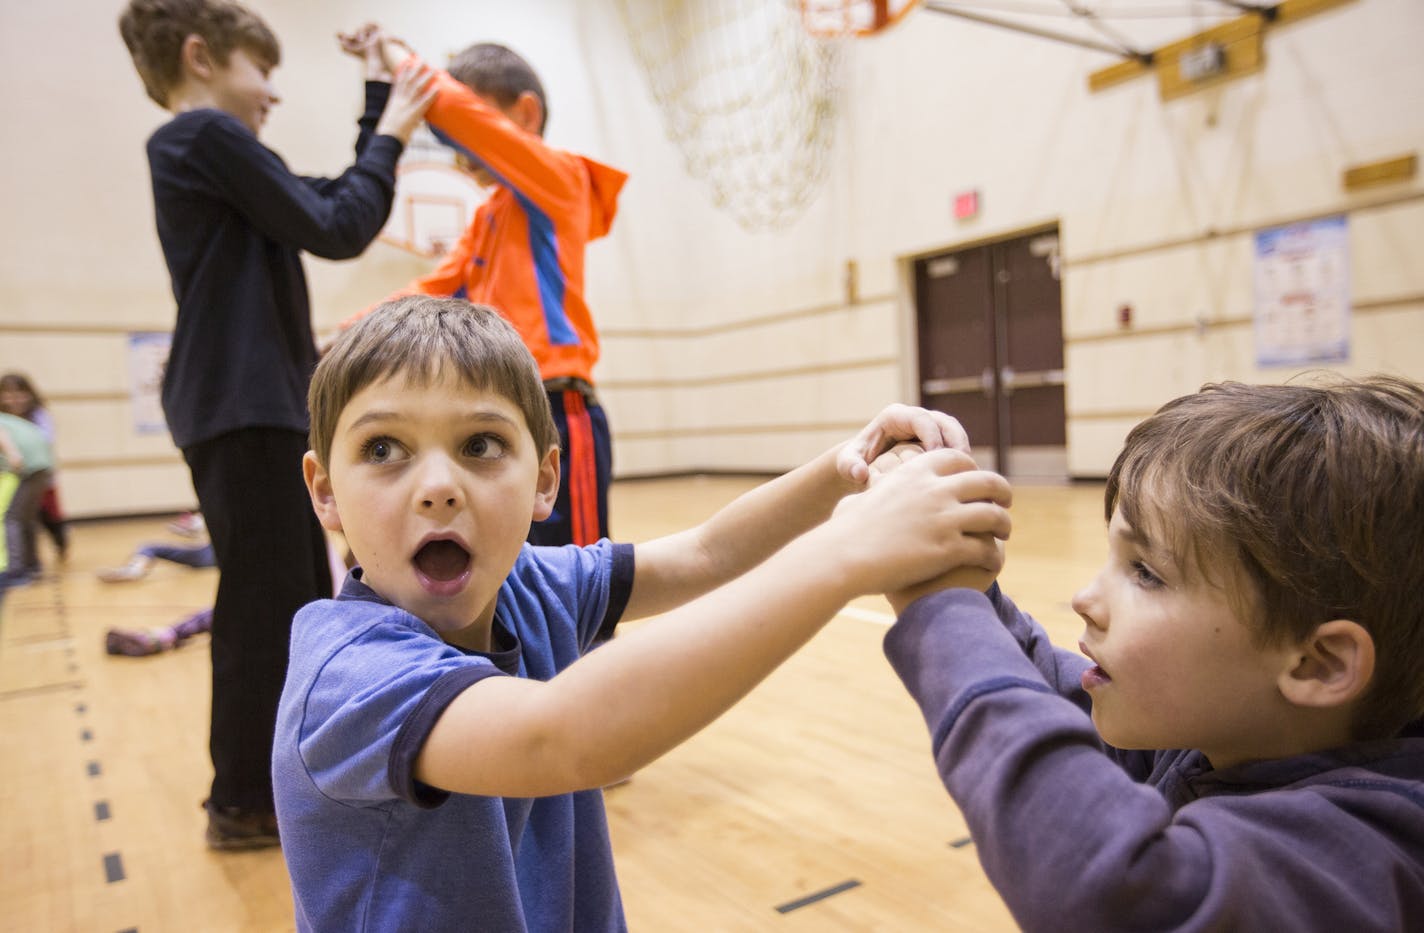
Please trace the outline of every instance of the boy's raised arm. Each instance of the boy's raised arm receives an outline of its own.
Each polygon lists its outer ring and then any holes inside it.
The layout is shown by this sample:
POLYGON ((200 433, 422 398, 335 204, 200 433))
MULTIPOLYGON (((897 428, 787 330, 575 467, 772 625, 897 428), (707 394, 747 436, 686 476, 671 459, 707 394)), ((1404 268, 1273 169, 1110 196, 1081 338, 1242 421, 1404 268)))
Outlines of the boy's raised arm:
MULTIPOLYGON (((426 784, 455 792, 507 796, 540 796, 605 785, 649 763, 714 720, 817 632, 851 597, 905 587, 954 566, 973 564, 995 573, 1000 559, 995 539, 1009 534, 1007 482, 995 474, 976 470, 966 454, 939 449, 919 457, 861 495, 847 498, 831 517, 731 583, 597 649, 546 683, 511 677, 487 677, 467 689, 448 706, 428 736, 416 763, 415 778, 426 784)), ((841 484, 826 454, 808 467, 815 478, 793 477, 787 501, 810 505, 841 484)), ((783 535, 786 531, 749 525, 745 515, 735 525, 753 537, 783 535)))
POLYGON ((958 421, 942 413, 895 403, 884 409, 855 437, 798 468, 748 492, 695 528, 637 545, 635 582, 623 618, 634 619, 654 614, 682 604, 742 574, 809 529, 825 521, 843 496, 863 489, 870 475, 869 464, 896 441, 915 441, 921 449, 949 448, 967 453, 968 439, 958 421))
MULTIPOLYGON (((505 184, 542 210, 549 211, 583 197, 583 190, 569 173, 559 170, 557 160, 551 160, 551 149, 541 136, 520 130, 504 115, 447 72, 435 69, 433 84, 437 93, 426 116, 429 123, 465 154, 492 171, 505 184)), ((387 38, 381 44, 384 60, 393 73, 419 63, 421 67, 428 67, 406 44, 387 38)))

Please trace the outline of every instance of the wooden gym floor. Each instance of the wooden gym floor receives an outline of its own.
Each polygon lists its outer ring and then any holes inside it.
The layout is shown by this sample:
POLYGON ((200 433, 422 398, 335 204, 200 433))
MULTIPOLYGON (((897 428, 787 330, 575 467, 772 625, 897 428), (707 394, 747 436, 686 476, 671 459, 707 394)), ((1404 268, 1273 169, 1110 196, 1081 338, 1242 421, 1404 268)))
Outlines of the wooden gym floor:
MULTIPOLYGON (((846 608, 816 639, 731 712, 677 750, 606 793, 615 853, 629 924, 634 931, 992 931, 1015 927, 983 875, 963 823, 933 771, 925 725, 883 658, 880 643, 891 616, 883 599, 865 598, 846 608)), ((108 657, 103 645, 106 628, 162 626, 210 603, 217 572, 161 564, 140 583, 103 584, 94 577, 96 568, 120 564, 140 541, 176 539, 154 518, 74 525, 69 563, 34 585, 9 593, 0 607, 0 931, 279 931, 293 929, 289 887, 279 851, 215 854, 204 847, 202 800, 211 777, 207 753, 208 660, 204 635, 169 653, 144 658, 108 657)), ((1016 488, 1015 528, 1002 583, 1063 645, 1074 645, 1082 627, 1067 605, 1071 593, 1095 571, 1105 552, 1100 485, 1016 488)), ((613 491, 614 528, 621 540, 639 541, 691 525, 757 481, 749 478, 705 477, 618 483, 613 491)))

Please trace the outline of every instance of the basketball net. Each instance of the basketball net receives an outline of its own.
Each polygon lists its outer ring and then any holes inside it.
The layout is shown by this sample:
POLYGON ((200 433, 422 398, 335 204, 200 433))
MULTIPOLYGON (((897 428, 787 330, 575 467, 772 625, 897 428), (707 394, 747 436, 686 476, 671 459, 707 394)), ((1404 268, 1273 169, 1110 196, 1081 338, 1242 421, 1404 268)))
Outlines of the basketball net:
POLYGON ((785 0, 618 0, 632 46, 662 114, 665 130, 682 152, 688 173, 708 183, 714 203, 749 231, 783 228, 799 217, 814 196, 826 171, 836 109, 838 45, 809 35, 797 6, 785 0))

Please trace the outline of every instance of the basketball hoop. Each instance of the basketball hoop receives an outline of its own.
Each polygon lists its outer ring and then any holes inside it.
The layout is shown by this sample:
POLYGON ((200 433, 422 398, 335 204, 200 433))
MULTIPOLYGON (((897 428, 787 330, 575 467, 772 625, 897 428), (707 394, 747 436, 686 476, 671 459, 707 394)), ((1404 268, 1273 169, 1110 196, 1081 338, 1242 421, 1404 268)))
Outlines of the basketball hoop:
POLYGON ((897 23, 920 4, 920 0, 799 0, 803 26, 809 34, 822 39, 864 37, 876 34, 897 23))

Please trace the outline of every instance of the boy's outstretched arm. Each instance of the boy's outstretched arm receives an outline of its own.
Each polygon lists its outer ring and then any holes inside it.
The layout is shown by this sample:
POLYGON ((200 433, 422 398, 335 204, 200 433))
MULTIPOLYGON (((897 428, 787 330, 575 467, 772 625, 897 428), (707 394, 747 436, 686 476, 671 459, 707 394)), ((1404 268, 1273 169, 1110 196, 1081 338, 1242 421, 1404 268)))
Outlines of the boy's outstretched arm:
MULTIPOLYGON (((899 589, 955 566, 973 564, 993 573, 1000 558, 994 539, 1008 534, 1009 485, 999 476, 978 470, 964 453, 942 449, 925 454, 863 494, 847 498, 831 517, 731 583, 591 652, 547 683, 509 677, 487 677, 454 699, 431 731, 416 762, 416 779, 445 790, 484 795, 540 796, 605 785, 649 763, 704 727, 738 700, 820 629, 851 597, 899 589)), ((820 503, 819 496, 798 487, 789 492, 792 502, 820 503)), ((782 533, 739 523, 737 527, 756 536, 782 533)), ((813 464, 815 473, 829 469, 827 454, 813 464)))
POLYGON ((855 438, 829 450, 807 464, 747 492, 696 527, 637 545, 634 586, 623 619, 638 619, 674 608, 748 571, 795 538, 826 520, 842 497, 865 488, 871 465, 890 445, 912 440, 920 450, 951 448, 967 454, 968 438, 957 420, 943 413, 900 404, 887 405, 855 438))

